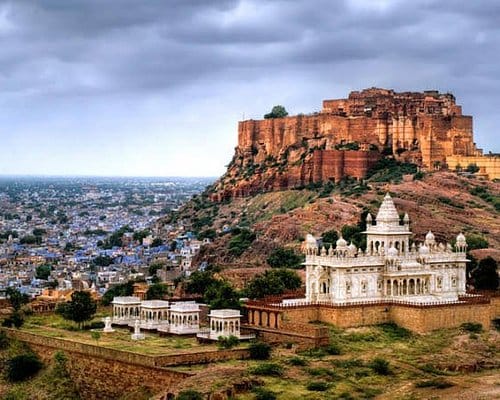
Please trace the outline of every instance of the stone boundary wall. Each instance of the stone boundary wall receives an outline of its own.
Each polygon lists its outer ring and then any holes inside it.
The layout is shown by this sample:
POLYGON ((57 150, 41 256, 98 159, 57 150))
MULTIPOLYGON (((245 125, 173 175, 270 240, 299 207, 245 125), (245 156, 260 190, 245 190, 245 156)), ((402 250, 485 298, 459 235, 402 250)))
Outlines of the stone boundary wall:
POLYGON ((242 359, 249 358, 249 349, 212 350, 189 353, 156 356, 100 347, 95 345, 76 342, 67 339, 53 338, 13 329, 5 329, 9 337, 13 338, 28 344, 32 350, 36 352, 43 361, 47 363, 51 362, 56 351, 63 351, 68 358, 68 371, 83 398, 93 400, 121 398, 125 394, 132 395, 136 391, 142 388, 148 391, 152 394, 165 393, 181 381, 193 375, 193 373, 177 371, 167 368, 168 366, 198 364, 235 359, 242 359))
POLYGON ((153 395, 165 392, 183 380, 193 375, 192 373, 176 371, 154 365, 154 357, 141 355, 124 351, 100 348, 96 346, 73 342, 62 339, 46 337, 11 329, 6 329, 9 336, 28 344, 31 349, 47 364, 51 362, 56 351, 63 351, 68 360, 67 365, 68 372, 82 398, 89 400, 108 400, 117 399, 127 395, 130 399, 139 391, 145 391, 153 395))
POLYGON ((498 318, 500 318, 500 296, 490 297, 491 305, 491 318, 492 320, 498 318))
POLYGON ((252 326, 252 329, 257 332, 259 338, 266 342, 273 344, 279 344, 290 343, 296 346, 297 350, 303 350, 316 347, 325 346, 329 344, 329 335, 328 328, 324 327, 315 327, 309 325, 309 334, 305 334, 281 329, 274 329, 262 327, 256 327, 252 326))
POLYGON ((179 354, 159 356, 155 356, 155 365, 164 367, 169 366, 184 365, 201 364, 237 359, 247 359, 251 357, 248 349, 225 349, 227 350, 206 351, 202 351, 194 353, 179 354))
POLYGON ((26 343, 45 346, 60 350, 88 355, 88 356, 111 360, 148 367, 154 367, 198 364, 235 359, 244 359, 249 357, 249 353, 247 349, 207 350, 202 350, 190 353, 181 353, 155 356, 142 354, 121 350, 106 348, 90 344, 82 343, 60 338, 53 338, 22 331, 11 329, 6 329, 8 335, 26 343))
MULTIPOLYGON (((337 305, 316 303, 312 304, 296 304, 288 306, 263 303, 260 307, 257 301, 249 302, 248 310, 257 310, 281 312, 280 328, 287 326, 287 330, 296 333, 304 334, 303 325, 314 321, 326 322, 344 328, 372 325, 388 322, 392 322, 418 333, 426 333, 436 329, 457 327, 466 322, 474 322, 481 323, 485 329, 490 329, 491 321, 500 310, 500 298, 470 298, 463 302, 420 305, 401 303, 376 303, 337 305)), ((254 325, 250 325, 254 328, 260 328, 254 325)), ((314 329, 310 325, 308 329, 314 329)))

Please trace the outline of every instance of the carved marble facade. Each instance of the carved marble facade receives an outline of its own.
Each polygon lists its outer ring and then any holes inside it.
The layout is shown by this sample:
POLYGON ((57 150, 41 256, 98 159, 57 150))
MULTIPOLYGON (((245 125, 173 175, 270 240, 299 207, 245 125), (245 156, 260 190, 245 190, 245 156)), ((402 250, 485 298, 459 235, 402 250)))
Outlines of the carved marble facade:
POLYGON ((366 251, 359 249, 353 244, 349 244, 341 237, 334 248, 319 247, 316 239, 311 235, 307 235, 304 248, 306 255, 306 297, 308 301, 324 301, 338 304, 377 301, 398 301, 420 303, 455 301, 466 292, 466 251, 467 245, 463 233, 457 236, 455 249, 449 244, 437 243, 431 231, 427 234, 424 243, 417 245, 411 242, 410 220, 407 213, 401 220, 391 197, 387 193, 374 221, 369 213, 366 220, 367 228, 365 232, 367 247, 366 251))

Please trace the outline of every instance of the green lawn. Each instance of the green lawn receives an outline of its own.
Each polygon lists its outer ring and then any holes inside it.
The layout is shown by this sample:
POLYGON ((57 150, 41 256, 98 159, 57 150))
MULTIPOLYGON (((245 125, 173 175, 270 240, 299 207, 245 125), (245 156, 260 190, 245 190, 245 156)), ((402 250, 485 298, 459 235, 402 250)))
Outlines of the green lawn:
MULTIPOLYGON (((111 333, 103 333, 101 328, 96 330, 100 333, 100 337, 97 341, 92 336, 92 330, 78 330, 74 323, 66 321, 58 315, 54 314, 38 316, 29 316, 22 327, 23 331, 34 333, 45 336, 70 340, 78 342, 96 345, 108 348, 134 352, 150 355, 161 355, 192 352, 196 352, 202 350, 217 350, 216 344, 199 344, 196 339, 192 337, 170 336, 161 337, 155 333, 144 332, 146 336, 145 340, 136 341, 131 339, 131 332, 125 328, 113 328, 116 330, 111 333)), ((93 321, 100 321, 106 315, 97 315, 93 321)))

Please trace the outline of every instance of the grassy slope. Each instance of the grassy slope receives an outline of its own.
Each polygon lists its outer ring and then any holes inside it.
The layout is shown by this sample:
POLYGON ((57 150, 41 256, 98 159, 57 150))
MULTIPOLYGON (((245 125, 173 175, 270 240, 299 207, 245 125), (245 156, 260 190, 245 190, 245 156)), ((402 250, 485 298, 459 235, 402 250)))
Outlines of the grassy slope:
POLYGON ((213 245, 206 249, 195 262, 206 259, 213 263, 229 267, 252 267, 265 265, 265 260, 272 248, 282 245, 298 248, 306 233, 312 233, 318 236, 330 229, 340 230, 343 225, 356 223, 364 208, 375 214, 387 190, 391 193, 400 212, 409 212, 411 220, 411 227, 417 240, 423 240, 425 233, 431 228, 439 241, 451 241, 460 231, 482 235, 489 241, 491 247, 500 247, 500 227, 498 223, 499 212, 495 207, 493 201, 500 202, 500 183, 488 182, 472 178, 460 177, 453 173, 441 172, 426 175, 423 180, 388 184, 370 179, 366 188, 354 183, 336 187, 328 197, 320 197, 321 190, 291 190, 259 194, 252 197, 237 199, 225 204, 215 204, 200 198, 187 204, 179 214, 179 218, 185 221, 207 221, 202 227, 196 226, 199 230, 214 229, 219 230, 224 226, 247 226, 259 233, 257 240, 240 258, 228 256, 227 248, 231 235, 222 235, 216 238, 213 245), (490 200, 473 193, 476 187, 483 187, 490 195, 490 200))
MULTIPOLYGON (((301 399, 369 399, 374 398, 391 400, 431 398, 436 399, 456 399, 458 394, 469 392, 469 398, 474 398, 471 394, 483 394, 486 400, 500 394, 499 359, 500 350, 499 333, 492 331, 474 335, 457 330, 440 330, 427 335, 409 335, 406 331, 388 326, 379 326, 345 330, 330 327, 331 339, 341 350, 341 355, 330 355, 320 352, 310 351, 297 354, 293 349, 279 348, 275 350, 271 363, 281 366, 284 371, 283 376, 277 377, 257 375, 251 371, 264 361, 235 361, 211 365, 200 374, 207 377, 207 383, 197 376, 192 382, 186 381, 183 388, 190 387, 208 392, 215 389, 222 390, 233 382, 249 380, 259 381, 266 388, 276 393, 278 399, 286 400, 301 399), (376 356, 389 361, 390 375, 378 375, 369 365, 376 356), (474 365, 488 365, 492 368, 472 373, 446 371, 463 364, 463 359, 474 365), (306 389, 309 382, 326 382, 328 389, 323 392, 317 392, 306 389), (436 388, 432 382, 451 384, 449 388, 443 389, 436 388), (233 370, 231 378, 220 376, 219 371, 233 370), (293 360, 301 359, 304 365, 294 365, 293 360), (420 383, 431 384, 430 387, 419 388, 420 383)), ((250 390, 237 394, 236 399, 245 400, 255 399, 255 395, 250 390)), ((199 371, 196 367, 186 368, 195 371, 199 371)))

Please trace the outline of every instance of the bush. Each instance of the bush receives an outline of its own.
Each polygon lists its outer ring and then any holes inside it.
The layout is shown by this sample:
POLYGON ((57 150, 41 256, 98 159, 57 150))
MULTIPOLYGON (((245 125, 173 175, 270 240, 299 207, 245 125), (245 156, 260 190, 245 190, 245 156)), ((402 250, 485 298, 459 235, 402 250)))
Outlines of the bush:
POLYGON ((203 400, 204 396, 199 392, 195 390, 185 390, 185 391, 178 392, 180 393, 176 396, 176 400, 203 400))
POLYGON ((419 388, 430 388, 428 387, 439 389, 445 389, 454 386, 454 384, 442 378, 436 378, 434 379, 422 381, 416 383, 415 386, 419 388))
POLYGON ((251 373, 258 375, 269 376, 282 376, 284 371, 282 366, 278 364, 274 363, 263 363, 258 365, 251 369, 251 373))
POLYGON ((84 326, 84 329, 87 330, 98 329, 102 329, 105 327, 105 323, 101 321, 93 321, 87 325, 84 326))
MULTIPOLYGON (((256 238, 256 234, 248 229, 240 229, 238 234, 237 234, 230 240, 228 250, 229 248, 229 254, 233 256, 238 257, 246 250, 248 249, 256 238)), ((233 234, 234 232, 237 230, 233 230, 233 234)))
POLYGON ((269 344, 262 342, 253 342, 249 347, 250 357, 251 359, 260 360, 266 360, 270 358, 271 354, 271 347, 269 344))
POLYGON ((43 367, 42 363, 36 355, 32 354, 22 354, 24 355, 19 355, 12 358, 7 361, 6 375, 8 380, 12 382, 19 382, 36 375, 39 370, 43 367))
POLYGON ((5 318, 3 322, 2 321, 2 326, 12 328, 12 327, 16 328, 20 328, 23 324, 24 322, 24 318, 20 311, 14 311, 9 317, 5 318))
POLYGON ((287 290, 295 290, 301 287, 302 281, 298 274, 292 270, 281 268, 268 270, 261 274, 257 275, 247 284, 246 291, 247 296, 251 298, 262 298, 271 295, 277 295, 281 294, 287 290))
POLYGON ((221 336, 218 337, 218 347, 221 349, 230 349, 238 345, 239 341, 238 337, 234 336, 235 335, 231 335, 227 337, 221 336))
POLYGON ((444 373, 445 372, 437 368, 431 364, 427 363, 419 367, 422 371, 433 374, 438 375, 443 375, 444 373))
POLYGON ((334 343, 332 343, 325 347, 325 352, 329 355, 338 355, 343 354, 339 345, 334 343))
POLYGON ((267 389, 258 387, 253 390, 253 392, 255 395, 255 400, 276 400, 277 398, 276 394, 272 391, 267 389))
POLYGON ((304 256, 296 253, 294 250, 280 247, 273 250, 267 260, 268 265, 274 268, 280 267, 291 268, 300 268, 301 264, 304 260, 304 256))
POLYGON ((328 390, 329 385, 325 382, 321 381, 311 381, 313 382, 309 382, 306 386, 307 390, 312 391, 324 391, 328 390))
POLYGON ((308 361, 301 357, 296 356, 291 358, 287 361, 292 365, 297 366, 304 366, 308 365, 308 361))
POLYGON ((6 349, 9 345, 9 339, 5 332, 4 331, 0 331, 0 349, 6 349))
POLYGON ((375 358, 369 363, 369 367, 376 373, 380 375, 388 375, 391 373, 390 369, 390 365, 388 361, 382 358, 375 358))
POLYGON ((381 330, 391 339, 396 340, 408 339, 412 337, 412 335, 411 331, 397 325, 397 324, 390 322, 392 323, 386 323, 380 324, 378 325, 381 330))
POLYGON ((483 328, 481 323, 466 322, 466 323, 461 324, 461 328, 466 331, 472 333, 479 333, 483 331, 483 328))

